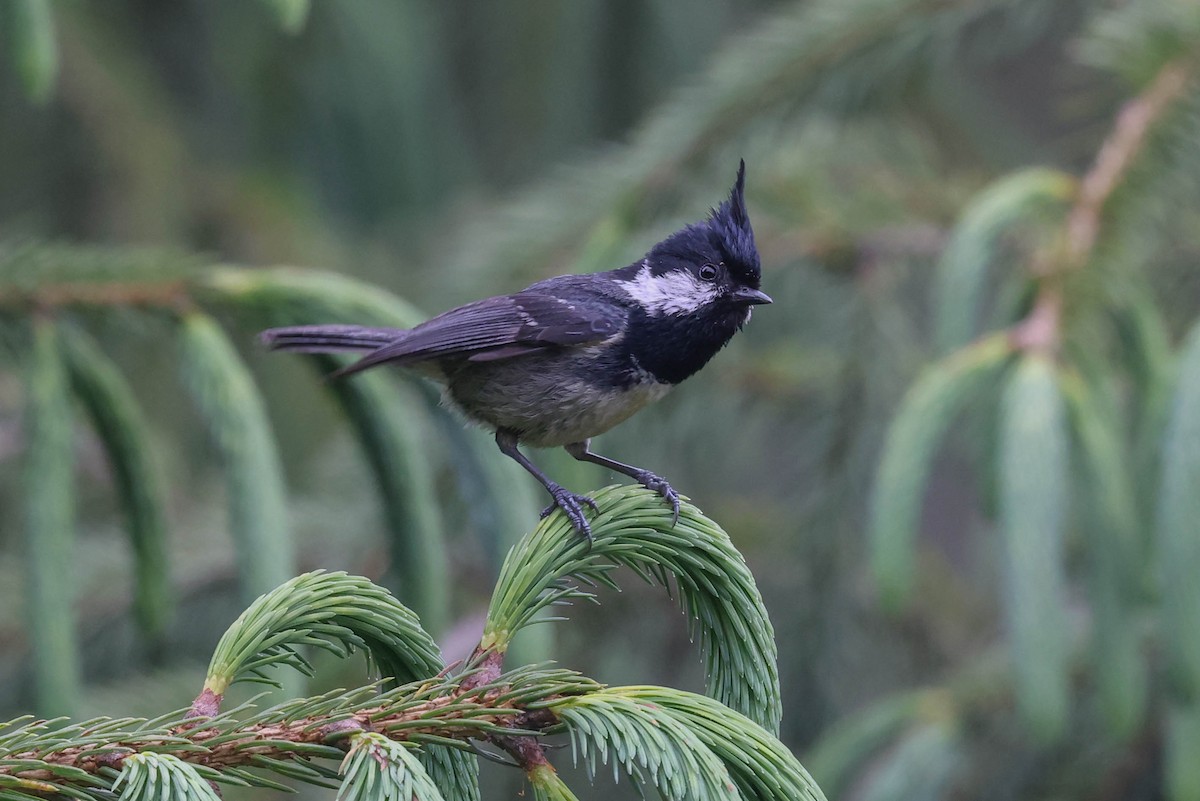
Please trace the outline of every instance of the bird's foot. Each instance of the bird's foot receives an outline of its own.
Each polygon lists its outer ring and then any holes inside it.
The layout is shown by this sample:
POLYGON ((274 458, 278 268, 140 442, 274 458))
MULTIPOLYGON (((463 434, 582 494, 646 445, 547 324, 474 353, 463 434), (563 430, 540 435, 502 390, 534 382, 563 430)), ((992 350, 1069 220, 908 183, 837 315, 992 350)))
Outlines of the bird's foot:
POLYGON ((661 495, 671 507, 673 512, 673 525, 678 523, 680 513, 681 497, 663 477, 646 470, 640 470, 632 477, 647 488, 661 495))
POLYGON ((585 516, 583 507, 588 505, 595 513, 599 511, 596 502, 588 496, 572 492, 563 487, 556 485, 549 490, 554 502, 541 511, 540 518, 544 519, 557 509, 561 509, 565 514, 577 532, 590 542, 592 538, 590 526, 585 516))

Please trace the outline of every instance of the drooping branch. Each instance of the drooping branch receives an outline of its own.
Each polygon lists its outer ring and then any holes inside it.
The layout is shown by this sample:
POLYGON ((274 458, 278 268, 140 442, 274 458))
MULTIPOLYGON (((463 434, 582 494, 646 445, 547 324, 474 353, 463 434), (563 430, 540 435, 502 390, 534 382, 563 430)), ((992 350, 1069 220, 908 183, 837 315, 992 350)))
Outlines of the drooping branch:
POLYGON ((1080 180, 1075 201, 1067 215, 1061 239, 1051 252, 1036 256, 1033 271, 1042 280, 1031 313, 1011 330, 1010 339, 1015 348, 1052 352, 1058 345, 1063 299, 1060 279, 1064 273, 1081 269, 1087 264, 1099 239, 1105 207, 1127 177, 1143 150, 1152 129, 1185 93, 1193 79, 1193 65, 1190 60, 1180 59, 1167 64, 1144 91, 1124 104, 1117 116, 1112 130, 1102 145, 1091 167, 1080 180))
POLYGON ((1192 79, 1192 63, 1179 60, 1167 64, 1145 91, 1126 103, 1118 113, 1113 130, 1103 144, 1093 165, 1080 182, 1077 200, 1068 215, 1065 228, 1065 267, 1077 268, 1085 264, 1094 248, 1099 235, 1104 206, 1128 174, 1145 144, 1150 130, 1185 92, 1192 79))
POLYGON ((41 309, 51 309, 61 307, 95 306, 138 307, 177 309, 191 304, 189 285, 185 281, 174 280, 163 283, 131 282, 115 281, 111 283, 81 282, 77 283, 56 283, 27 290, 12 289, 0 291, 0 306, 41 309))
POLYGON ((300 699, 240 720, 233 713, 210 720, 188 717, 186 712, 165 724, 140 728, 133 724, 96 737, 88 724, 63 732, 36 731, 31 744, 8 755, 0 767, 0 777, 27 783, 48 782, 56 793, 65 777, 77 786, 87 777, 121 769, 126 758, 145 751, 168 751, 184 762, 219 771, 230 768, 260 767, 265 760, 305 761, 311 758, 339 758, 350 746, 349 734, 371 731, 399 742, 460 742, 465 749, 470 738, 490 742, 507 750, 516 734, 525 740, 558 723, 557 717, 543 707, 554 699, 597 689, 597 684, 568 671, 524 669, 510 672, 495 682, 467 689, 461 680, 447 679, 410 685, 377 697, 371 688, 310 699, 300 699))

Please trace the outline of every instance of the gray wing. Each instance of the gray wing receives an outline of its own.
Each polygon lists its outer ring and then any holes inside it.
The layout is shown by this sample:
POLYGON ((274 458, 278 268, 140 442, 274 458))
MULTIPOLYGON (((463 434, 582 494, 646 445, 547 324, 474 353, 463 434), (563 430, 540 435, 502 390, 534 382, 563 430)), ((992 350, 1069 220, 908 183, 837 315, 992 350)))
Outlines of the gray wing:
POLYGON ((617 333, 625 320, 627 310, 603 298, 579 294, 572 297, 562 297, 532 289, 515 294, 484 299, 446 312, 400 334, 397 339, 378 348, 335 375, 349 375, 383 363, 405 365, 427 360, 458 356, 477 361, 511 358, 549 348, 583 345, 602 341, 617 333))

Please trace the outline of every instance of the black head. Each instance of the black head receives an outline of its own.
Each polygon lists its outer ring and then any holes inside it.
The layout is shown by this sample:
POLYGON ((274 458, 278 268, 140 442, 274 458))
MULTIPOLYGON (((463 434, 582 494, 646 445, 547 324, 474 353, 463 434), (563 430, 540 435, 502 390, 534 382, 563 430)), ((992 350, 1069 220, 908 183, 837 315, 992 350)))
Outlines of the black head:
POLYGON ((632 350, 639 363, 660 380, 677 383, 700 369, 749 319, 752 305, 772 302, 759 288, 761 280, 760 262, 744 199, 744 162, 739 165, 737 179, 728 199, 714 209, 707 220, 685 227, 653 247, 643 261, 619 271, 623 289, 640 308, 636 316, 640 321, 630 332, 632 350))
POLYGON ((726 262, 730 269, 744 284, 758 288, 761 280, 761 269, 753 231, 749 220, 744 198, 745 162, 740 160, 735 184, 728 199, 713 210, 707 223, 714 243, 726 256, 726 262))
POLYGON ((735 183, 728 198, 712 210, 708 219, 681 229, 653 247, 647 255, 647 261, 652 270, 659 274, 672 270, 686 269, 697 272, 706 264, 719 267, 724 274, 722 279, 733 286, 758 289, 761 282, 761 268, 753 231, 746 208, 744 196, 745 164, 741 160, 735 183))

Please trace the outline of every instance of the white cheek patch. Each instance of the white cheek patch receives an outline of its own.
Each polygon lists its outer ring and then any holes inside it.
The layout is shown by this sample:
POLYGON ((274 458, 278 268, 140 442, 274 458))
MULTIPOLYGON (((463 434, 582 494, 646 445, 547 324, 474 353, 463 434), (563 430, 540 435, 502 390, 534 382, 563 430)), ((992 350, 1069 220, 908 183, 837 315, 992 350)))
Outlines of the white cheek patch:
POLYGON ((717 295, 717 288, 686 271, 673 271, 660 275, 653 275, 648 267, 643 267, 632 280, 623 282, 623 289, 650 313, 681 315, 689 314, 714 301, 717 295))

